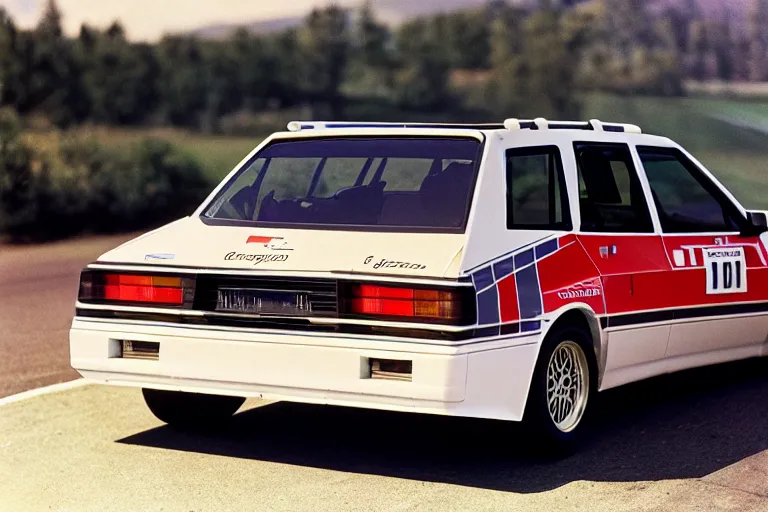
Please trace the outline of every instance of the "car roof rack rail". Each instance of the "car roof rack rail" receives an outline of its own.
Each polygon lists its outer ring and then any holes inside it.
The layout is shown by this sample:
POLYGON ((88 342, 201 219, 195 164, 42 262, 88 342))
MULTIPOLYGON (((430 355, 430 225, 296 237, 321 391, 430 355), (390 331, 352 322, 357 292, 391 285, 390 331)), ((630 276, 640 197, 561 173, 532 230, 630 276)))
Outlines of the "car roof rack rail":
POLYGON ((565 129, 588 130, 610 132, 642 133, 641 129, 638 125, 617 123, 605 123, 595 119, 588 121, 553 121, 542 118, 538 118, 531 120, 524 120, 513 118, 509 118, 504 121, 504 127, 508 130, 520 130, 524 129, 535 130, 560 129, 565 129))
POLYGON ((452 123, 431 123, 409 122, 402 123, 388 122, 339 122, 317 121, 293 121, 288 124, 288 130, 294 132, 306 130, 321 129, 390 128, 426 128, 449 129, 465 129, 484 130, 503 129, 504 125, 500 123, 484 123, 474 124, 452 123))
POLYGON ((605 123, 595 119, 588 121, 552 121, 541 118, 530 120, 525 120, 510 118, 499 124, 495 123, 465 124, 461 123, 416 123, 407 122, 403 123, 385 122, 347 122, 325 121, 291 121, 287 127, 290 132, 297 132, 308 130, 340 129, 391 128, 422 128, 445 129, 496 130, 500 129, 515 130, 549 130, 564 129, 587 130, 609 132, 642 133, 640 127, 632 124, 610 123, 605 123))

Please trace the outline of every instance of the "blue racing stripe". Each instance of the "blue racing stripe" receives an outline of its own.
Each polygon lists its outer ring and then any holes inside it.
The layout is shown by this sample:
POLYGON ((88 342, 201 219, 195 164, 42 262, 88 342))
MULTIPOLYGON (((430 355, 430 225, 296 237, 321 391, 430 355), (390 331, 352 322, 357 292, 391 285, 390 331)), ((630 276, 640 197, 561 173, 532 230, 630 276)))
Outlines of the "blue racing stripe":
POLYGON ((536 259, 538 260, 554 252, 558 249, 558 239, 554 238, 541 244, 535 248, 536 255, 536 259))
POLYGON ((514 256, 514 260, 515 268, 518 269, 533 262, 534 260, 534 251, 532 248, 514 256))
POLYGON ((521 332, 527 332, 540 330, 541 326, 541 321, 529 321, 521 322, 520 329, 521 332))
POLYGON ((534 318, 542 315, 542 304, 539 286, 538 274, 536 265, 532 265, 515 273, 518 297, 519 311, 521 319, 534 318))
POLYGON ((496 286, 494 286, 477 295, 478 317, 478 324, 481 325, 497 324, 499 321, 499 317, 498 294, 496 286))
POLYGON ((490 266, 477 271, 472 276, 476 290, 480 291, 495 283, 494 280, 493 273, 490 266))
POLYGON ((515 268, 514 261, 514 257, 510 257, 506 259, 498 262, 493 265, 495 277, 497 281, 502 279, 508 275, 513 273, 515 268))

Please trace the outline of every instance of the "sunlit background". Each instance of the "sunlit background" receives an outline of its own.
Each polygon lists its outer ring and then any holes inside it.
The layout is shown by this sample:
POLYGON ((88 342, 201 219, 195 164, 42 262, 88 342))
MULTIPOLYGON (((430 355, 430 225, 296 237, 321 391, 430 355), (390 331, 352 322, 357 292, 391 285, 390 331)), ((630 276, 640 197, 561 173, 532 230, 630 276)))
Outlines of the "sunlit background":
POLYGON ((323 119, 423 121, 501 121, 506 117, 589 118, 638 124, 647 132, 670 136, 685 146, 726 183, 748 207, 768 209, 766 193, 768 113, 768 0, 587 0, 583 1, 413 0, 252 2, 237 0, 135 0, 128 2, 89 0, 0 0, 0 237, 12 241, 39 241, 83 234, 144 229, 188 213, 264 136, 294 119, 323 119))

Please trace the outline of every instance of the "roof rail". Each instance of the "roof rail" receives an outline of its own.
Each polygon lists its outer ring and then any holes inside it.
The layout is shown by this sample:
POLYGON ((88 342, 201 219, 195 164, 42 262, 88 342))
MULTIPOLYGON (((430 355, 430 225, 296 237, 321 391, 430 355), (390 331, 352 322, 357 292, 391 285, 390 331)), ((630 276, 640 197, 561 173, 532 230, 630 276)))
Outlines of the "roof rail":
POLYGON ((484 130, 501 129, 505 127, 500 123, 463 124, 461 123, 430 123, 408 122, 404 123, 384 122, 336 122, 314 121, 293 121, 288 124, 288 130, 294 132, 305 130, 318 129, 371 128, 428 128, 451 129, 467 129, 484 130))
POLYGON ((550 121, 543 118, 537 118, 533 120, 522 120, 514 118, 504 120, 504 127, 509 130, 515 130, 528 129, 532 130, 563 129, 589 130, 609 132, 642 133, 641 127, 632 124, 610 123, 604 123, 596 119, 585 122, 581 121, 550 121))
POLYGON ((538 118, 531 120, 522 120, 514 118, 510 118, 499 124, 493 123, 470 124, 454 123, 424 123, 360 122, 295 121, 288 123, 288 131, 295 132, 310 130, 360 128, 418 128, 451 129, 496 130, 498 129, 517 130, 527 129, 532 130, 565 129, 588 130, 610 132, 642 133, 640 127, 631 124, 609 123, 604 123, 596 119, 588 121, 550 121, 543 118, 538 118))

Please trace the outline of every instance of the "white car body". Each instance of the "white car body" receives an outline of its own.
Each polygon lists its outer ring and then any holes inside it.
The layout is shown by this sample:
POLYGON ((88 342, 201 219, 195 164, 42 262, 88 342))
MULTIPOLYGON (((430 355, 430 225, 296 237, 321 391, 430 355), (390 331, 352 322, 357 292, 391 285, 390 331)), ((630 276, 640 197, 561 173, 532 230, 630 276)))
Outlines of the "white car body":
MULTIPOLYGON (((370 126, 329 127, 315 124, 272 135, 243 160, 194 214, 129 242, 101 256, 87 270, 298 279, 360 280, 398 285, 446 285, 472 288, 478 297, 477 320, 473 325, 436 325, 404 321, 345 318, 309 318, 312 326, 371 326, 473 334, 453 339, 231 325, 198 325, 193 318, 211 316, 209 312, 158 307, 107 305, 79 301, 71 329, 71 365, 86 378, 104 384, 402 411, 521 421, 540 349, 551 327, 566 315, 581 314, 592 336, 600 390, 687 368, 768 354, 768 285, 766 235, 739 238, 738 232, 664 234, 637 147, 674 148, 693 158, 670 139, 638 133, 631 125, 621 132, 604 131, 602 123, 593 123, 590 131, 536 121, 532 130, 511 119, 500 127, 370 126), (211 225, 200 218, 224 185, 261 150, 276 141, 354 137, 468 137, 484 144, 464 233, 406 233, 211 225), (574 142, 620 144, 628 147, 648 206, 653 229, 649 234, 583 232, 574 142), (565 231, 506 228, 505 151, 521 148, 554 146, 559 149, 573 228, 565 231), (698 249, 722 245, 737 247, 744 266, 745 292, 722 295, 703 293, 707 271, 702 261, 686 259, 698 249), (515 268, 511 275, 534 274, 539 288, 509 299, 498 264, 508 261, 515 268), (413 361, 410 380, 370 378, 370 359, 413 361), (123 340, 160 343, 157 359, 122 358, 123 340), (702 290, 673 304, 663 297, 673 294, 663 286, 686 287, 686 281, 673 282, 676 275, 686 276, 702 290), (657 269, 632 266, 644 258, 643 243, 659 247, 657 269), (524 318, 522 310, 538 297, 541 312, 524 318), (499 311, 495 313, 480 302, 495 294, 499 311), (611 297, 626 278, 632 293, 611 297), (167 321, 174 314, 190 320, 182 323, 167 321), (264 237, 265 243, 247 243, 248 237, 264 237), (290 251, 290 257, 277 257, 281 250, 290 251), (238 259, 237 254, 254 255, 252 259, 238 259)), ((748 213, 724 187, 696 161, 692 160, 743 216, 748 213)))

